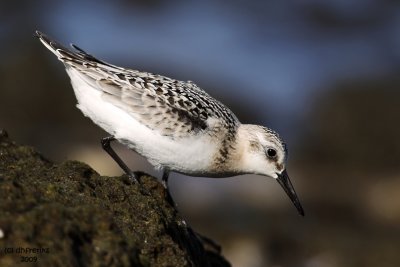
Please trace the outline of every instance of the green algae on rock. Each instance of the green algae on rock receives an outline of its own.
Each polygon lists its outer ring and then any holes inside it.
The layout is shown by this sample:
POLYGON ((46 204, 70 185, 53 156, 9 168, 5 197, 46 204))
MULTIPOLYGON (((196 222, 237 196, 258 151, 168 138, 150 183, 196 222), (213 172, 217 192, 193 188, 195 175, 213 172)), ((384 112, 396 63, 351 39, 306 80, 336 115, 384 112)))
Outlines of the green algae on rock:
POLYGON ((199 236, 189 227, 185 225, 174 207, 170 205, 166 198, 166 192, 160 183, 154 178, 142 173, 140 175, 143 187, 132 183, 126 176, 116 177, 102 177, 87 165, 76 161, 68 161, 58 164, 52 163, 30 147, 17 145, 9 139, 6 132, 0 130, 0 230, 2 234, 0 238, 0 266, 157 266, 231 266, 220 254, 218 249, 210 250, 200 240, 199 236))

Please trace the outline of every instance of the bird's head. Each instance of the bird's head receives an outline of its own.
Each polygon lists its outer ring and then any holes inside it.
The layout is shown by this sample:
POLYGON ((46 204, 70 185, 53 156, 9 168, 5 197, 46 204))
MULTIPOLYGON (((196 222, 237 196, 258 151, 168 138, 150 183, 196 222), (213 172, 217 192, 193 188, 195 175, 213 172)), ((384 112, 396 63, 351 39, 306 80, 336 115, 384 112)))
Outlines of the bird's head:
POLYGON ((304 216, 304 212, 293 186, 292 185, 286 170, 286 166, 288 151, 286 146, 277 133, 267 128, 256 125, 245 125, 241 125, 239 132, 239 137, 243 146, 241 155, 242 169, 246 173, 251 173, 265 176, 273 178, 281 185, 297 209, 300 214, 304 216))

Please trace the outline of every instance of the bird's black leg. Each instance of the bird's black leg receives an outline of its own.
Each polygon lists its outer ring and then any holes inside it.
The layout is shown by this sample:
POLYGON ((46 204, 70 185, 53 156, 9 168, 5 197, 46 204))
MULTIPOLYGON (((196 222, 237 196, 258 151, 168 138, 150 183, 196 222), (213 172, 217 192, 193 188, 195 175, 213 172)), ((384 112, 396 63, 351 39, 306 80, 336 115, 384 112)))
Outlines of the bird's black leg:
POLYGON ((168 169, 164 169, 163 172, 162 179, 162 183, 166 190, 167 189, 168 191, 168 185, 169 171, 168 169))
POLYGON ((134 172, 133 173, 130 169, 116 153, 111 146, 111 142, 115 140, 116 140, 114 136, 109 136, 101 139, 101 143, 103 148, 116 162, 124 171, 133 181, 133 182, 138 183, 138 181, 137 177, 134 172))
MULTIPOLYGON (((162 183, 165 189, 167 194, 166 199, 169 203, 170 205, 174 207, 176 211, 178 211, 177 206, 177 205, 174 201, 170 193, 168 185, 168 180, 170 171, 168 169, 164 169, 162 177, 162 183)), ((181 219, 181 221, 185 227, 186 231, 188 230, 186 225, 187 225, 185 220, 183 219, 181 219)))
POLYGON ((176 208, 177 206, 173 200, 173 199, 169 191, 168 182, 169 175, 169 171, 168 169, 164 169, 162 177, 162 183, 164 187, 166 190, 167 194, 166 198, 169 203, 176 208))

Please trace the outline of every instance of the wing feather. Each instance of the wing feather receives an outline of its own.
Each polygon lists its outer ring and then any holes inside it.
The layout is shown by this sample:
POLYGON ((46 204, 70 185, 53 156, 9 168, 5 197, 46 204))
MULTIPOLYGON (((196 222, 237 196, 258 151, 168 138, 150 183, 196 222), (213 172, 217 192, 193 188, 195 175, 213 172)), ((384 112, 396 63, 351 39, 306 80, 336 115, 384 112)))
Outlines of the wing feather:
POLYGON ((237 127, 239 122, 233 113, 221 103, 213 98, 194 83, 175 80, 164 76, 127 69, 112 65, 98 59, 76 46, 72 45, 77 51, 72 51, 52 40, 42 33, 37 32, 38 38, 69 68, 74 68, 89 85, 103 92, 103 98, 124 110, 141 123, 163 135, 173 138, 184 137, 206 131, 210 132, 220 130, 223 126, 228 129, 237 127))

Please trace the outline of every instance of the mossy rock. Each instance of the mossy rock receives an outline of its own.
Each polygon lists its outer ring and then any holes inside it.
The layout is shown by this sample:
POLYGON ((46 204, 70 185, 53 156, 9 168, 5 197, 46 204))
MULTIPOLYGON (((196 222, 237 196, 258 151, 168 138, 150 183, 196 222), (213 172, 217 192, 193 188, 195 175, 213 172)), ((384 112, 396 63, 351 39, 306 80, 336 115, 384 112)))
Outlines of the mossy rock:
POLYGON ((76 161, 67 161, 60 164, 56 164, 46 159, 32 148, 18 145, 9 139, 5 131, 0 131, 0 266, 156 266, 231 266, 220 254, 216 246, 203 245, 204 238, 200 238, 190 227, 186 225, 174 207, 167 200, 167 195, 163 187, 155 178, 139 172, 141 185, 133 183, 126 176, 116 177, 101 176, 87 165, 76 161))

